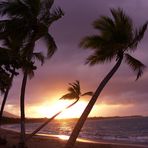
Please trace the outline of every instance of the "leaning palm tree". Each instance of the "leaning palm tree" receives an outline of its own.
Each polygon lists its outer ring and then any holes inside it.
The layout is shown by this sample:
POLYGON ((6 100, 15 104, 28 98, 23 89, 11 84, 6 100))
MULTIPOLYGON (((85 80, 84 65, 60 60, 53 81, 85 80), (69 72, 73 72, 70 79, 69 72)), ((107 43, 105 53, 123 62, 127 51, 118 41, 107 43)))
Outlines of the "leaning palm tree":
POLYGON ((93 92, 87 92, 82 94, 81 91, 80 82, 76 80, 75 82, 71 83, 69 83, 70 87, 68 89, 69 92, 61 97, 60 99, 69 100, 75 100, 72 104, 68 105, 68 106, 57 113, 50 118, 40 126, 26 138, 26 142, 27 141, 32 137, 45 126, 50 122, 56 117, 60 114, 67 109, 71 107, 77 103, 79 101, 80 97, 85 96, 92 96, 93 94, 93 92))
MULTIPOLYGON (((22 32, 27 32, 27 34, 23 34, 20 32, 21 36, 28 35, 30 39, 28 40, 28 44, 23 48, 22 53, 24 61, 28 64, 29 63, 28 67, 29 66, 33 66, 33 64, 31 60, 35 45, 36 41, 40 39, 44 39, 45 43, 47 46, 48 50, 47 55, 48 53, 48 57, 51 57, 55 52, 57 48, 55 42, 53 38, 49 33, 48 30, 51 24, 55 21, 59 19, 64 15, 61 9, 60 8, 56 8, 51 10, 54 0, 16 0, 12 1, 7 0, 0 2, 0 14, 2 15, 6 15, 12 18, 11 21, 7 20, 2 23, 4 23, 6 27, 3 27, 3 30, 7 30, 11 32, 12 32, 12 29, 7 29, 7 26, 9 26, 9 22, 14 22, 12 23, 16 28, 16 23, 21 24, 19 28, 20 31, 22 29, 22 32)), ((25 140, 25 112, 24 107, 25 91, 27 80, 28 72, 28 68, 24 68, 24 74, 22 83, 20 100, 21 116, 21 129, 20 146, 24 148, 25 140)), ((3 37, 7 34, 4 31, 1 33, 3 37)))
POLYGON ((135 29, 132 21, 130 17, 126 15, 122 9, 118 8, 119 9, 111 9, 111 11, 112 17, 104 16, 101 17, 93 23, 93 27, 98 30, 99 30, 99 34, 97 35, 90 36, 86 37, 81 41, 80 46, 84 48, 91 48, 93 52, 93 54, 88 57, 86 63, 92 66, 93 65, 106 62, 109 62, 115 58, 116 60, 116 64, 101 82, 87 106, 82 114, 75 127, 66 145, 66 148, 72 148, 81 129, 88 116, 96 101, 101 92, 106 85, 118 69, 122 62, 125 57, 125 62, 135 71, 137 75, 137 79, 142 76, 145 66, 141 62, 130 55, 129 52, 131 52, 135 51, 136 47, 143 37, 147 27, 147 23, 146 23, 141 27, 139 29, 135 29))

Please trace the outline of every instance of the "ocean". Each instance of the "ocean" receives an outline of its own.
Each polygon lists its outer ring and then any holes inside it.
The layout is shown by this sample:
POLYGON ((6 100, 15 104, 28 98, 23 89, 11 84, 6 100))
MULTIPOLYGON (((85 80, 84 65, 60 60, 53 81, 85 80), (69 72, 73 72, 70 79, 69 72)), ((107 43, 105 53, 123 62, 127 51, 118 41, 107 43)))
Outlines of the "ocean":
MULTIPOLYGON (((100 141, 100 140, 112 142, 122 142, 131 144, 135 144, 148 145, 148 117, 129 117, 127 118, 120 118, 100 119, 95 119, 87 120, 80 133, 79 138, 84 138, 89 140, 100 141)), ((71 132, 76 122, 75 120, 55 120, 51 122, 39 132, 39 134, 54 135, 70 135, 71 132)), ((38 127, 41 123, 27 123, 26 125, 26 129, 27 133, 30 133, 38 127)), ((10 124, 8 125, 3 125, 3 128, 11 130, 19 131, 21 125, 17 124, 10 124)))

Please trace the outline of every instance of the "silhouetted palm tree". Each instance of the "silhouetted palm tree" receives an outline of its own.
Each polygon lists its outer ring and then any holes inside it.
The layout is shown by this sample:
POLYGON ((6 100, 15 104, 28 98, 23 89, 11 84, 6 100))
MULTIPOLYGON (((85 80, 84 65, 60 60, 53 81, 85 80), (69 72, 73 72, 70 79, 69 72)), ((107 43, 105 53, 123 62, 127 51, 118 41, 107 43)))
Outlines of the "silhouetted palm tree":
POLYGON ((0 111, 0 125, 1 127, 1 123, 4 109, 5 105, 9 92, 10 88, 12 84, 13 79, 15 74, 13 72, 9 78, 9 83, 5 90, 4 95, 1 106, 0 111))
MULTIPOLYGON (((20 147, 24 147, 25 139, 25 112, 24 107, 25 91, 27 79, 27 76, 30 69, 32 70, 35 69, 31 60, 36 41, 40 39, 44 39, 45 42, 48 47, 48 57, 51 57, 55 52, 57 48, 54 40, 48 31, 49 28, 52 23, 57 20, 63 16, 63 11, 59 8, 57 8, 51 11, 51 8, 53 4, 54 0, 19 0, 9 1, 7 0, 0 3, 0 13, 1 15, 5 15, 7 14, 11 18, 11 25, 20 24, 19 30, 23 32, 22 34, 20 31, 21 37, 28 35, 30 39, 29 38, 28 42, 22 52, 23 57, 24 55, 23 62, 26 61, 25 64, 29 67, 24 68, 24 74, 22 83, 20 100, 21 112, 21 130, 20 147)), ((7 30, 1 33, 2 37, 4 35, 5 37, 6 33, 5 32, 14 32, 9 28, 3 27, 3 30, 7 30)), ((9 26, 9 20, 7 20, 2 23, 6 25, 4 26, 9 26)))
POLYGON ((75 82, 71 83, 69 83, 70 87, 68 89, 69 92, 61 97, 60 99, 69 100, 76 100, 71 104, 69 105, 64 109, 60 111, 51 117, 52 118, 47 119, 47 121, 40 126, 33 132, 28 136, 26 140, 28 140, 32 137, 45 126, 51 121, 65 110, 71 107, 78 102, 81 96, 92 96, 93 94, 93 92, 87 92, 82 94, 81 91, 80 82, 76 80, 75 82))
POLYGON ((9 71, 8 73, 5 69, 5 65, 7 61, 8 57, 8 50, 7 52, 4 48, 0 47, 0 91, 1 93, 5 93, 6 89, 9 85, 10 76, 9 71))
POLYGON ((6 90, 9 85, 10 81, 10 77, 9 73, 8 73, 3 69, 4 68, 0 66, 0 91, 2 94, 5 93, 6 90))
POLYGON ((84 48, 91 48, 94 53, 88 57, 86 63, 92 66, 93 65, 106 62, 109 62, 115 58, 116 60, 116 64, 101 82, 87 106, 82 114, 75 127, 67 143, 66 148, 72 148, 81 129, 96 101, 101 92, 108 82, 112 77, 119 67, 123 60, 124 57, 126 62, 137 74, 137 80, 142 74, 145 66, 141 62, 130 55, 129 56, 129 52, 134 52, 138 44, 141 40, 143 37, 147 27, 147 23, 146 23, 141 27, 139 29, 135 29, 132 21, 130 17, 125 14, 122 9, 118 8, 119 9, 111 9, 111 11, 112 17, 104 16, 101 17, 93 23, 93 27, 98 30, 100 34, 86 37, 81 41, 80 46, 84 48))
MULTIPOLYGON (((18 74, 15 70, 15 69, 22 68, 23 72, 25 68, 28 70, 28 74, 31 78, 34 74, 33 70, 37 68, 34 66, 33 65, 34 61, 29 63, 25 60, 23 55, 20 55, 20 51, 24 45, 24 44, 20 45, 18 40, 17 42, 15 38, 11 39, 10 35, 9 37, 3 39, 3 48, 0 48, 0 52, 1 52, 3 56, 1 60, 1 64, 7 72, 9 83, 5 89, 4 96, 1 107, 0 114, 0 123, 1 125, 1 121, 4 108, 7 98, 10 88, 12 84, 13 79, 15 75, 19 75, 18 74)), ((43 57, 42 53, 38 52, 39 53, 33 53, 32 56, 32 60, 36 59, 40 61, 42 65, 44 62, 44 55, 43 57)), ((3 77, 3 81, 5 80, 3 77)), ((5 84, 7 82, 6 80, 5 84)))
POLYGON ((1 48, 0 49, 1 55, 3 55, 3 60, 2 58, 1 63, 5 69, 5 71, 9 72, 10 77, 9 80, 9 84, 6 89, 4 93, 4 95, 1 106, 0 113, 0 125, 1 127, 1 122, 4 108, 9 92, 10 88, 12 84, 13 79, 15 75, 19 75, 18 74, 16 71, 16 69, 20 68, 19 58, 18 55, 19 50, 21 47, 21 43, 20 45, 18 40, 17 42, 14 37, 12 40, 10 36, 2 39, 1 38, 2 43, 3 43, 1 48))

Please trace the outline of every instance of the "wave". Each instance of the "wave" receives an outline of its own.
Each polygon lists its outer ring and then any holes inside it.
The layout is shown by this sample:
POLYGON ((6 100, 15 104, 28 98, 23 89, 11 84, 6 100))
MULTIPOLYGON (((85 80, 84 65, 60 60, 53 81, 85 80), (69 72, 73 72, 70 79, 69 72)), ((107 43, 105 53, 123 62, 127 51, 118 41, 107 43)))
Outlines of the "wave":
MULTIPOLYGON (((148 144, 148 128, 147 124, 148 122, 148 118, 144 118, 142 119, 136 119, 108 120, 88 120, 85 124, 81 132, 80 133, 79 138, 83 138, 98 141, 100 140, 115 141, 134 144, 144 144, 144 145, 148 144)), ((62 135, 69 136, 71 133, 75 124, 75 122, 58 121, 54 121, 48 125, 39 132, 39 134, 56 135, 62 135)), ((30 133, 36 129, 41 123, 29 123, 27 124, 26 125, 26 129, 27 133, 30 133)), ((10 125, 4 125, 3 128, 11 130, 14 130, 18 132, 20 131, 20 125, 18 124, 12 124, 10 125)))

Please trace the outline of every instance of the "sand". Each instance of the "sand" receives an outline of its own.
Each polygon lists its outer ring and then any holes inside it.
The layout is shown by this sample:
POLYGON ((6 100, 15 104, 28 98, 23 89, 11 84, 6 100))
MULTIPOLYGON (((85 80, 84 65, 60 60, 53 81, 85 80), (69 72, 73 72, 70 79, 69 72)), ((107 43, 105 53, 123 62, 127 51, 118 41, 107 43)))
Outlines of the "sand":
MULTIPOLYGON (((38 135, 28 141, 27 142, 27 147, 30 148, 64 148, 64 146, 66 142, 66 140, 59 139, 62 138, 64 139, 64 137, 50 136, 42 135, 38 135)), ((111 143, 103 141, 99 142, 95 142, 87 140, 83 140, 82 139, 78 140, 74 147, 75 148, 148 148, 148 146, 136 145, 116 143, 111 143)), ((13 145, 17 145, 19 141, 19 133, 12 131, 1 129, 0 130, 0 135, 1 137, 5 137, 7 140, 8 141, 6 145, 0 145, 0 148, 12 148, 13 145)))

